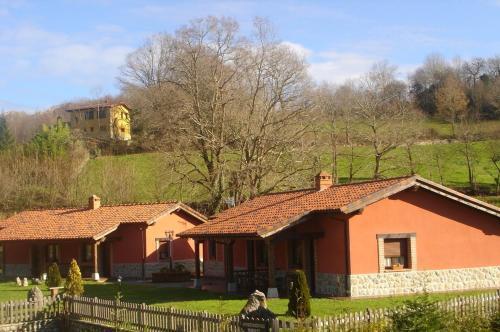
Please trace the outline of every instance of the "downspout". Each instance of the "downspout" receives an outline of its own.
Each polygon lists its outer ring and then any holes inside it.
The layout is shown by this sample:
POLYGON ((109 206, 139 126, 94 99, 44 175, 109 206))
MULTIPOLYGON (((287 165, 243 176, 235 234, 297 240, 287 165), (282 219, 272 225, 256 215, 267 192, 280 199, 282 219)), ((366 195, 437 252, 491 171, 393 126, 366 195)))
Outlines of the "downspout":
POLYGON ((350 277, 351 273, 350 269, 350 250, 349 229, 349 218, 348 218, 344 220, 344 233, 345 255, 345 273, 346 271, 345 280, 345 294, 346 296, 350 296, 350 277))
POLYGON ((142 227, 140 228, 141 232, 141 243, 142 255, 141 274, 143 281, 145 278, 145 263, 146 255, 145 236, 145 228, 142 227))

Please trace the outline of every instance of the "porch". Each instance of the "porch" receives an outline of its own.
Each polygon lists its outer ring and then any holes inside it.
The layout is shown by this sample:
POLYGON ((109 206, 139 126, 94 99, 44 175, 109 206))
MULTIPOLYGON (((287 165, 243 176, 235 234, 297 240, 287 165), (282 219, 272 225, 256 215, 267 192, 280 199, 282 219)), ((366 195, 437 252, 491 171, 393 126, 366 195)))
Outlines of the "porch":
POLYGON ((201 261, 197 259, 202 243, 205 250, 204 264, 208 264, 216 257, 210 257, 213 245, 222 247, 223 257, 223 278, 218 280, 223 283, 225 292, 247 294, 257 289, 267 292, 269 298, 287 296, 291 271, 304 270, 312 294, 316 293, 317 254, 316 243, 324 236, 324 232, 316 229, 314 224, 306 229, 302 227, 295 227, 278 233, 273 236, 264 239, 259 237, 243 238, 219 237, 195 239, 195 287, 206 289, 217 289, 216 282, 212 279, 205 281, 207 269, 205 265, 203 280, 201 273, 201 261))
POLYGON ((48 267, 53 263, 57 263, 62 277, 67 274, 72 259, 76 259, 83 277, 98 280, 101 278, 106 278, 111 276, 111 241, 99 240, 101 241, 67 240, 48 240, 46 241, 27 241, 25 244, 27 248, 29 260, 29 270, 31 277, 38 278, 48 271, 48 267))

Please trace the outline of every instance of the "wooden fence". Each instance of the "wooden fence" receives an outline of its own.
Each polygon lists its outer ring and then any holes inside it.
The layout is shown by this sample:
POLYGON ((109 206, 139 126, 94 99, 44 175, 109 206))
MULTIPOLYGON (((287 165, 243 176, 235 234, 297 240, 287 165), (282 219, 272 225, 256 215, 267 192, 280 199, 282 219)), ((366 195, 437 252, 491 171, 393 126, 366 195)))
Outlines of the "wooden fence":
MULTIPOLYGON (((388 323, 388 314, 393 310, 387 309, 368 310, 322 318, 311 318, 304 321, 290 321, 278 319, 269 321, 251 320, 244 320, 238 316, 229 316, 203 312, 197 312, 186 310, 94 298, 80 297, 66 297, 55 301, 47 297, 40 303, 21 301, 13 301, 0 303, 0 332, 3 326, 27 322, 45 322, 64 318, 66 322, 79 322, 91 324, 95 326, 104 326, 127 331, 142 331, 229 332, 244 331, 243 325, 250 331, 258 331, 257 326, 266 326, 268 331, 294 331, 299 329, 303 331, 338 331, 362 329, 375 325, 383 325, 388 323)), ((455 298, 448 301, 439 302, 438 306, 443 310, 458 316, 462 316, 472 312, 487 317, 496 314, 500 309, 500 291, 493 293, 455 298)))

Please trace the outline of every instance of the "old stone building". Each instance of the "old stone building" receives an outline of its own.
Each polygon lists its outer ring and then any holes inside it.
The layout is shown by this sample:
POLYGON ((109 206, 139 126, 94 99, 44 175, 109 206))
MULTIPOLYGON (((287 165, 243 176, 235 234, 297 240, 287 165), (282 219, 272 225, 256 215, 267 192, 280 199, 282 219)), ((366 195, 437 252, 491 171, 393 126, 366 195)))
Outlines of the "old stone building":
POLYGON ((88 106, 77 107, 65 110, 66 112, 70 113, 70 125, 72 129, 80 132, 85 137, 94 139, 100 141, 131 141, 131 127, 130 110, 124 103, 118 104, 99 104, 88 106))

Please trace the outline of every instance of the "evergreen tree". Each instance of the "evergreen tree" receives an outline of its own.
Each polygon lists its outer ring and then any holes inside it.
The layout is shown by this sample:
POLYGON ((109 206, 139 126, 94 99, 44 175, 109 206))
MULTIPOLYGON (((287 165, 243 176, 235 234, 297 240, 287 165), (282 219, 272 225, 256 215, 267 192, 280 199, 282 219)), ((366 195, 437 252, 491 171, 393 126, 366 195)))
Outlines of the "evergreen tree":
POLYGON ((59 268, 56 262, 54 262, 49 266, 47 275, 47 279, 46 283, 48 287, 57 287, 61 286, 62 282, 62 279, 59 268))
POLYGON ((305 318, 311 316, 311 308, 310 301, 311 297, 306 277, 304 271, 300 270, 296 270, 292 276, 292 283, 289 294, 288 314, 292 315, 297 318, 305 318))
POLYGON ((77 296, 83 294, 84 290, 82 278, 80 269, 75 259, 72 259, 65 283, 65 290, 68 295, 77 296))
POLYGON ((10 147, 14 144, 14 140, 8 128, 6 119, 4 115, 0 113, 0 150, 4 150, 10 147))

